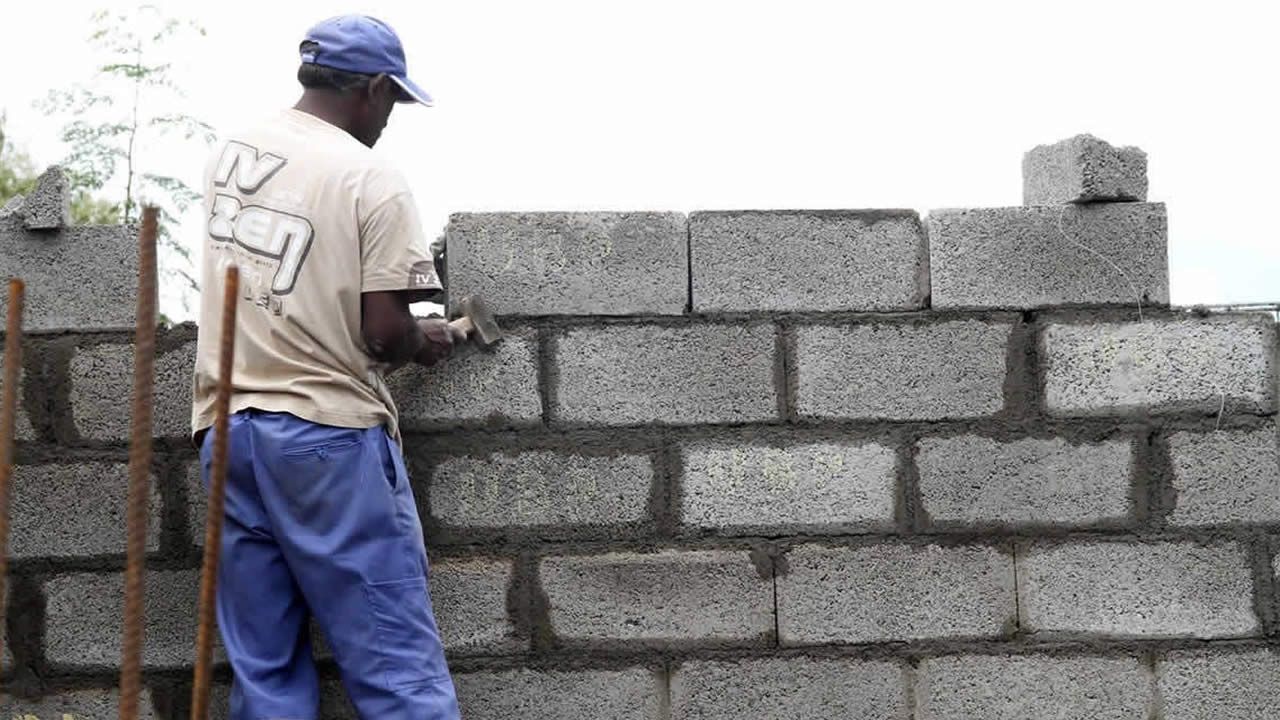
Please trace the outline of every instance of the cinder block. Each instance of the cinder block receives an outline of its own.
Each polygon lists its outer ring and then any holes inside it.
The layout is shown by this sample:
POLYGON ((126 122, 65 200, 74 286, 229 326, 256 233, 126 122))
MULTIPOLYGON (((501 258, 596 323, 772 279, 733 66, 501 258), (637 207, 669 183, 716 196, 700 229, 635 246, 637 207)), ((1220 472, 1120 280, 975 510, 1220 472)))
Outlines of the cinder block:
POLYGON ((797 411, 804 418, 934 420, 990 416, 1003 410, 1007 354, 1011 325, 1003 323, 966 320, 918 324, 879 324, 836 326, 804 326, 796 330, 796 360, 798 367, 797 411))
MULTIPOLYGON (((111 344, 77 350, 71 361, 70 370, 71 381, 70 398, 75 424, 82 438, 100 441, 128 441, 133 388, 134 348, 132 344, 111 344)), ((154 386, 153 435, 157 437, 188 437, 191 429, 191 387, 195 356, 195 343, 191 342, 156 357, 154 386)))
POLYGON ((542 411, 538 385, 538 350, 536 338, 531 334, 511 334, 487 351, 460 350, 454 357, 432 368, 411 365, 401 369, 387 379, 398 409, 402 427, 409 430, 480 424, 501 427, 520 427, 540 424, 542 411))
MULTIPOLYGON (((20 559, 38 557, 59 558, 122 554, 126 553, 126 530, 128 479, 128 466, 124 463, 89 462, 80 464, 23 465, 15 467, 11 515, 12 523, 9 546, 12 557, 20 559)), ((146 546, 149 553, 160 549, 161 500, 156 481, 152 476, 150 484, 146 546)))
POLYGON ((1161 203, 1109 204, 1105 205, 1018 207, 930 210, 927 220, 933 309, 972 308, 1030 308, 1054 306, 1122 305, 1134 308, 1169 304, 1166 207, 1161 203))
POLYGON ((778 624, 782 645, 839 644, 941 638, 996 638, 1004 635, 1015 619, 1013 562, 1010 555, 988 546, 912 546, 901 544, 883 544, 859 547, 802 546, 788 553, 776 579, 778 624))
MULTIPOLYGON (((51 232, 25 230, 17 216, 0 221, 0 265, 8 275, 23 278, 27 285, 24 306, 24 332, 68 330, 134 330, 137 290, 137 226, 74 226, 51 232)), ((7 313, 7 293, 0 293, 0 317, 7 313)))
POLYGON ((1234 542, 1206 546, 1191 542, 1169 542, 1136 544, 1116 542, 1084 542, 1026 547, 1017 552, 1021 629, 1038 633, 1065 633, 1125 637, 1173 637, 1216 638, 1254 636, 1260 630, 1253 608, 1253 581, 1249 553, 1234 542))
MULTIPOLYGON (((26 441, 36 439, 35 433, 24 407, 22 394, 24 382, 23 378, 25 374, 20 368, 17 392, 17 413, 15 419, 15 439, 19 441, 26 441)), ((0 365, 2 365, 5 345, 0 341, 0 365)), ((0 377, 0 390, 4 389, 3 377, 0 377)))
POLYGON ((1030 717, 1039 720, 1145 720, 1150 717, 1154 699, 1147 671, 1135 657, 1106 657, 963 655, 921 660, 915 687, 918 720, 1023 720, 1030 717))
POLYGON ((878 443, 738 444, 716 441, 697 441, 682 447, 681 521, 686 527, 742 534, 760 530, 816 531, 821 529, 850 531, 888 529, 894 524, 897 468, 895 449, 878 443))
POLYGON ((652 423, 673 425, 747 422, 776 420, 779 414, 774 377, 776 333, 773 325, 755 323, 743 325, 703 324, 676 326, 646 325, 618 325, 570 330, 556 342, 556 377, 551 411, 554 419, 561 422, 630 425, 652 423))
POLYGON ((444 560, 433 563, 430 572, 430 596, 445 648, 452 654, 464 655, 483 654, 503 654, 519 652, 527 647, 528 640, 521 640, 510 620, 507 609, 507 595, 514 571, 512 561, 504 559, 474 558, 444 560))
POLYGON ((539 671, 525 669, 463 673, 454 677, 463 716, 470 720, 594 720, 608 718, 612 720, 658 720, 662 718, 661 679, 655 671, 644 668, 630 668, 622 670, 539 671))
POLYGON ((38 179, 36 187, 25 197, 21 210, 24 220, 24 226, 29 230, 56 230, 71 224, 70 207, 71 193, 68 178, 61 167, 55 165, 47 169, 38 179))
POLYGON ((1055 416, 1085 416, 1192 411, 1217 414, 1221 411, 1266 414, 1276 411, 1274 358, 1276 346, 1275 323, 1265 314, 1181 320, 1150 320, 1142 323, 1054 324, 1046 328, 1041 339, 1041 358, 1045 368, 1045 400, 1048 411, 1055 416))
POLYGON ((780 718, 799 720, 823 720, 829 718, 856 718, 860 720, 908 720, 910 713, 907 703, 906 670, 897 663, 876 661, 824 660, 805 658, 772 658, 734 662, 689 661, 678 667, 671 677, 671 720, 773 720, 780 718))
POLYGON ((1280 523, 1280 446, 1275 425, 1270 423, 1256 430, 1226 430, 1202 433, 1181 432, 1170 435, 1169 442, 1173 486, 1176 492, 1176 506, 1167 521, 1176 525, 1194 525, 1240 523, 1280 523))
MULTIPOLYGON (((118 717, 119 695, 116 689, 91 689, 87 690, 66 690, 36 699, 29 699, 0 693, 0 717, 19 720, 95 720, 118 717)), ((140 692, 137 717, 141 720, 152 720, 159 717, 154 708, 150 691, 144 687, 140 692)))
POLYGON ((203 549, 206 529, 208 508, 207 493, 203 483, 200 461, 196 460, 188 465, 185 480, 187 499, 189 537, 197 548, 203 549))
POLYGON ((1023 201, 1025 205, 1050 205, 1062 203, 1122 202, 1146 201, 1148 188, 1146 153, 1136 146, 1116 147, 1090 134, 1081 134, 1055 143, 1037 146, 1024 155, 1022 166, 1023 178, 1023 201))
POLYGON ((677 213, 573 213, 551 212, 547 213, 461 213, 452 215, 445 236, 450 303, 470 294, 480 295, 493 312, 500 315, 682 315, 688 302, 687 229, 684 216, 677 213))
POLYGON ((928 248, 918 214, 912 210, 705 212, 691 214, 689 224, 694 312, 801 311, 884 311, 924 309, 929 293, 928 248))
POLYGON ((695 641, 711 644, 762 644, 774 630, 772 579, 761 574, 746 552, 666 550, 648 554, 618 553, 594 556, 566 556, 545 558, 540 565, 541 586, 549 599, 551 621, 557 637, 567 641, 629 641, 648 643, 695 641))
MULTIPOLYGON (((48 662, 63 669, 117 667, 121 656, 124 579, 123 573, 94 574, 81 573, 56 576, 42 586, 46 601, 45 651, 48 662)), ((194 662, 199 586, 197 570, 148 570, 145 577, 145 641, 142 660, 145 669, 169 669, 187 666, 194 662)), ((223 659, 224 653, 216 646, 214 659, 223 659)))
POLYGON ((1058 438, 1003 441, 970 435, 951 438, 928 438, 920 440, 917 461, 919 484, 924 509, 932 521, 941 525, 986 523, 1078 525, 1124 521, 1131 511, 1132 442, 1123 438, 1096 443, 1074 443, 1058 438))
POLYGON ((1280 696, 1280 658, 1274 651, 1258 650, 1249 652, 1213 651, 1195 651, 1173 652, 1158 663, 1159 690, 1162 699, 1164 720, 1257 720, 1276 717, 1276 698, 1280 696))
POLYGON ((438 522, 452 527, 503 528, 569 525, 602 526, 632 525, 646 521, 654 471, 649 456, 632 454, 594 455, 546 450, 533 450, 522 452, 499 452, 480 457, 464 456, 444 458, 433 469, 430 487, 430 513, 438 522))

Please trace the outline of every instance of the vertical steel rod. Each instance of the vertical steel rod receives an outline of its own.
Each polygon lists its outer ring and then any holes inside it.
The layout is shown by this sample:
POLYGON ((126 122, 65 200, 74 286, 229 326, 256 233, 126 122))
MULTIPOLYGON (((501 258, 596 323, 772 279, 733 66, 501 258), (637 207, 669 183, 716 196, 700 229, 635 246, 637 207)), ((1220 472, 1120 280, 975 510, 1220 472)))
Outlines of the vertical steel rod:
POLYGON ((220 336, 219 378, 216 393, 210 480, 199 604, 199 621, 196 644, 197 654, 191 704, 190 720, 207 720, 211 693, 212 653, 215 613, 216 583, 225 500, 225 491, 229 446, 229 412, 234 354, 236 306, 238 299, 238 268, 233 265, 226 269, 220 336))
POLYGON ((141 688, 141 659, 144 625, 144 578, 147 520, 153 437, 153 405, 157 286, 156 266, 157 208, 150 206, 143 209, 138 251, 139 269, 129 467, 123 645, 120 682, 119 720, 137 720, 141 688))
MULTIPOLYGON (((22 334, 22 318, 25 287, 21 279, 10 279, 8 287, 8 298, 3 369, 3 386, 0 395, 0 631, 6 623, 7 577, 11 487, 19 373, 21 366, 22 334)), ((0 654, 5 649, 0 641, 0 654)), ((0 632, 0 640, 5 635, 0 632)))

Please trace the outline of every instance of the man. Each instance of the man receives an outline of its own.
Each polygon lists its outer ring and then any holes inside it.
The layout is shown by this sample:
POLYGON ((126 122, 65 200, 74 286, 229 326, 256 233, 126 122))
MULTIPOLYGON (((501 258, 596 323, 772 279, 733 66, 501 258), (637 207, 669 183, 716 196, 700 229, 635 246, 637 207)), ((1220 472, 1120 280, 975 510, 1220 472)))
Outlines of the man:
POLYGON ((382 376, 409 361, 429 366, 450 355, 458 336, 443 320, 414 320, 409 303, 436 298, 441 290, 406 180, 372 151, 396 103, 431 104, 428 95, 407 77, 403 48, 393 29, 373 18, 345 15, 313 26, 300 46, 302 95, 297 104, 222 142, 207 163, 205 183, 206 234, 198 354, 193 385, 193 428, 208 488, 221 304, 226 265, 237 264, 241 274, 230 419, 228 481, 218 580, 217 617, 233 673, 230 716, 234 720, 315 720, 319 686, 308 634, 308 618, 314 616, 333 652, 349 697, 362 718, 430 720, 460 717, 428 594, 426 552, 416 505, 406 475, 395 406, 382 376))

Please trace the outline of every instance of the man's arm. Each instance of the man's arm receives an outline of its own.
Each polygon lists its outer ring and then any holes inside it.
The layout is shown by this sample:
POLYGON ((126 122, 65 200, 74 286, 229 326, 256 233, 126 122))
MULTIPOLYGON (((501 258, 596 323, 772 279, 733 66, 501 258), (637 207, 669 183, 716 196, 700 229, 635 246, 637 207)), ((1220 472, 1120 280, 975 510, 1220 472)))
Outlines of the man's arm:
POLYGON ((410 291, 377 291, 362 293, 362 337, 372 356, 377 360, 397 368, 410 361, 428 367, 453 354, 456 342, 466 338, 462 331, 449 326, 446 321, 438 319, 415 319, 410 310, 410 304, 416 300, 410 291))

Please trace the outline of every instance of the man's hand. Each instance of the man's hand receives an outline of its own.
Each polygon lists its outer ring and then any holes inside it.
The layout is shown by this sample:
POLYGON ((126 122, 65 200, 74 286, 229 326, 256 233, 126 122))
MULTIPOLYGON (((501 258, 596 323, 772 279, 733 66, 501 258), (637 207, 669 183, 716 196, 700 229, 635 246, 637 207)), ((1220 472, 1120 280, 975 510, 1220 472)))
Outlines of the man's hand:
POLYGON ((455 349, 456 345, 466 341, 466 334, 461 329, 451 326, 447 321, 437 318, 419 318, 417 322, 425 337, 425 343, 413 360, 417 363, 424 366, 430 366, 451 356, 455 349))

